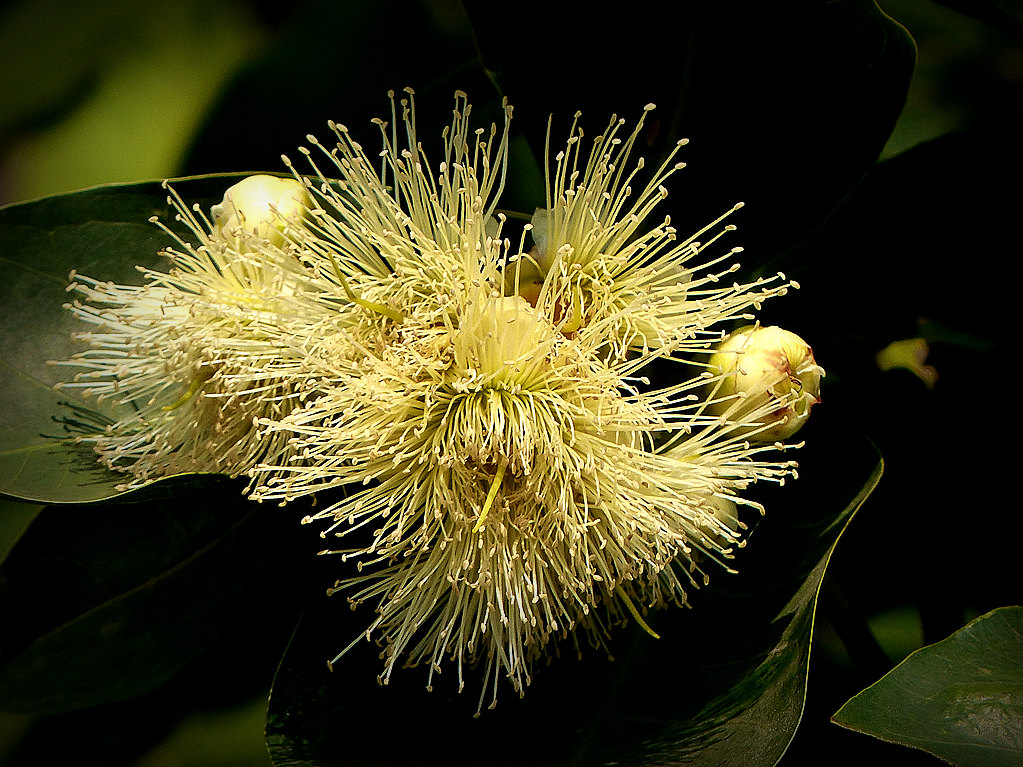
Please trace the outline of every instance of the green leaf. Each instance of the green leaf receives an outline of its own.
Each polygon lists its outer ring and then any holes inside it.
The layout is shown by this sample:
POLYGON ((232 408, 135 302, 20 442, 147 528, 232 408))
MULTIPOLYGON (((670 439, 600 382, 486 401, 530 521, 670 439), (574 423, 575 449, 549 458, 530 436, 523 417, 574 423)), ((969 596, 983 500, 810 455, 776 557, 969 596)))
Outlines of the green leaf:
POLYGON ((834 723, 891 742, 918 748, 961 767, 1006 767, 1023 763, 1023 607, 1005 607, 981 616, 947 639, 917 651, 873 685, 853 697, 833 716, 834 723))
POLYGON ((465 695, 457 695, 455 679, 435 680, 432 694, 424 690, 423 669, 402 670, 385 688, 376 685, 377 649, 361 641, 328 672, 325 661, 364 629, 372 616, 314 594, 277 672, 268 711, 267 740, 275 765, 365 765, 417 763, 427 747, 437 760, 450 765, 583 765, 617 763, 625 765, 714 764, 773 765, 782 757, 802 713, 816 594, 836 540, 881 476, 878 455, 864 439, 830 432, 821 422, 809 426, 799 481, 767 494, 768 513, 737 560, 738 576, 719 575, 692 597, 693 610, 665 610, 650 616, 660 641, 634 627, 611 638, 615 661, 590 651, 578 662, 571 647, 535 672, 533 683, 520 701, 507 690, 495 709, 474 720, 479 679, 470 672, 465 695))
POLYGON ((667 184, 670 193, 663 210, 681 232, 699 228, 742 200, 747 206, 728 221, 739 228, 747 266, 762 265, 746 259, 774 257, 808 235, 841 202, 879 155, 904 104, 915 61, 915 46, 908 32, 869 0, 830 3, 758 3, 664 0, 631 4, 624 14, 581 13, 578 3, 546 0, 464 0, 484 61, 515 108, 517 130, 524 132, 537 157, 543 158, 549 115, 553 114, 552 155, 563 142, 577 108, 588 135, 599 135, 613 112, 633 124, 647 102, 656 104, 639 151, 652 164, 682 137, 692 140, 676 157, 688 166, 667 184), (554 30, 575 42, 561 59, 523 53, 523 41, 533 39, 540 30, 554 30))
POLYGON ((6 618, 0 626, 0 709, 41 713, 63 711, 131 697, 155 689, 208 649, 230 622, 260 601, 265 577, 300 569, 290 565, 288 530, 297 529, 294 515, 244 500, 237 482, 222 479, 176 493, 175 498, 143 503, 48 507, 40 514, 0 568, 0 611, 6 618))
MULTIPOLYGON (((4 406, 0 411, 0 495, 43 503, 83 503, 116 497, 121 477, 101 467, 92 452, 73 443, 57 418, 75 416, 65 403, 85 411, 96 411, 100 417, 116 418, 118 411, 53 388, 54 384, 70 375, 68 369, 49 365, 48 361, 65 359, 83 347, 71 335, 83 326, 61 307, 69 300, 66 288, 71 270, 101 279, 140 285, 141 278, 135 266, 157 267, 167 260, 158 253, 172 240, 148 219, 156 215, 169 226, 174 224, 165 189, 157 182, 136 184, 107 186, 0 209, 0 326, 4 335, 0 360, 0 391, 4 391, 4 406)), ((207 207, 218 201, 238 175, 224 175, 179 180, 173 186, 188 200, 207 207)))
POLYGON ((15 544, 21 537, 44 506, 37 504, 28 504, 0 499, 0 564, 1 566, 15 544))
POLYGON ((939 4, 955 10, 961 13, 989 23, 1011 34, 1023 31, 1023 9, 1016 0, 936 0, 939 4))

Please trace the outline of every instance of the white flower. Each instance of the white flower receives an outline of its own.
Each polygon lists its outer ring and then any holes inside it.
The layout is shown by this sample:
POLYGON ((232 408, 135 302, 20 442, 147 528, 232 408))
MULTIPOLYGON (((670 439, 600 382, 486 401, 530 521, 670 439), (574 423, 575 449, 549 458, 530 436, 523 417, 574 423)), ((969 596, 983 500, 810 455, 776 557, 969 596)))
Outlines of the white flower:
POLYGON ((175 250, 170 274, 149 273, 147 287, 133 289, 79 280, 88 303, 74 308, 80 316, 113 332, 116 354, 101 342, 73 364, 98 364, 99 382, 78 382, 93 393, 142 402, 145 419, 120 424, 94 441, 107 463, 133 471, 137 482, 186 469, 249 474, 253 499, 285 502, 315 494, 328 500, 306 522, 324 522, 345 571, 333 590, 374 609, 364 636, 383 640, 384 684, 399 664, 427 664, 429 686, 444 663, 454 661, 460 688, 470 667, 479 664, 493 701, 503 674, 520 693, 530 681, 531 665, 557 636, 603 644, 612 625, 687 599, 687 590, 706 583, 705 567, 728 564, 744 533, 736 506, 760 507, 740 494, 752 482, 793 476, 795 463, 762 455, 770 446, 752 445, 737 432, 746 422, 710 409, 702 394, 708 380, 698 361, 723 336, 712 324, 744 318, 766 298, 786 292, 785 280, 720 284, 737 267, 705 252, 725 228, 700 241, 719 222, 680 242, 668 218, 651 226, 645 222, 666 193, 661 182, 677 168, 671 157, 633 197, 631 188, 643 162, 629 165, 643 122, 623 141, 616 136, 623 122, 615 118, 586 155, 577 123, 549 175, 547 201, 513 248, 496 208, 507 169, 509 107, 503 129, 474 130, 465 96, 460 92, 438 156, 429 156, 416 131, 412 91, 392 106, 392 125, 379 120, 384 151, 371 159, 343 125, 331 124, 337 143, 305 150, 314 174, 302 180, 311 199, 286 215, 278 200, 273 227, 234 239, 177 207, 200 243, 175 250), (643 367, 658 357, 693 364, 692 375, 660 390, 641 377, 643 367), (211 425, 218 418, 244 431, 233 459, 220 459, 211 425), (190 427, 187 469, 169 451, 148 447, 181 441, 190 427), (166 366, 169 328, 175 327, 182 363, 166 366), (200 407, 211 407, 216 417, 197 418, 200 407), (144 447, 128 455, 130 439, 144 447))
POLYGON ((167 249, 168 271, 142 270, 146 282, 142 287, 118 285, 73 273, 69 290, 78 297, 67 307, 95 329, 77 334, 91 348, 60 364, 80 369, 74 380, 59 385, 120 406, 125 415, 100 434, 82 436, 78 440, 94 445, 107 467, 131 474, 123 489, 136 488, 161 477, 190 472, 242 474, 258 462, 288 452, 286 440, 261 438, 253 423, 257 417, 283 418, 305 394, 305 354, 302 346, 317 321, 343 328, 344 318, 326 313, 322 304, 312 298, 320 288, 310 278, 289 247, 275 245, 279 229, 274 228, 273 241, 260 237, 258 231, 240 239, 235 232, 221 237, 221 229, 190 209, 172 191, 169 200, 178 211, 177 217, 194 235, 197 245, 179 240, 180 249, 167 249))

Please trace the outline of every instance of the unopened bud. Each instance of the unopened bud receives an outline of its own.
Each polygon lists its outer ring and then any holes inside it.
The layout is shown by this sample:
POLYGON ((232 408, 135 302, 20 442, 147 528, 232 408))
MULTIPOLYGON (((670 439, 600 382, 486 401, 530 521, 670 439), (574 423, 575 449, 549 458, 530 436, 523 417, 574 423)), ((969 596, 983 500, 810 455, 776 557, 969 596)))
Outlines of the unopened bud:
POLYGON ((289 222, 304 217, 312 202, 308 193, 301 183, 292 178, 283 178, 266 175, 255 175, 244 179, 228 189, 222 202, 212 207, 211 212, 214 226, 213 235, 225 240, 237 249, 242 250, 246 239, 251 237, 265 240, 277 247, 283 246, 285 241, 283 232, 289 222))
POLYGON ((824 374, 823 369, 816 364, 811 347, 797 335, 776 326, 765 327, 747 326, 732 333, 718 347, 708 363, 712 373, 723 376, 714 383, 714 399, 709 408, 717 415, 727 414, 731 420, 745 422, 750 438, 760 441, 784 440, 796 433, 808 419, 812 405, 820 401, 820 380, 824 374))
MULTIPOLYGON (((472 368, 487 376, 498 376, 501 380, 514 381, 523 376, 519 367, 530 360, 542 359, 550 347, 550 338, 553 334, 553 327, 520 296, 506 296, 483 300, 475 304, 454 336, 453 349, 457 363, 464 368, 472 368)), ((531 366, 527 364, 525 376, 530 375, 531 366)))

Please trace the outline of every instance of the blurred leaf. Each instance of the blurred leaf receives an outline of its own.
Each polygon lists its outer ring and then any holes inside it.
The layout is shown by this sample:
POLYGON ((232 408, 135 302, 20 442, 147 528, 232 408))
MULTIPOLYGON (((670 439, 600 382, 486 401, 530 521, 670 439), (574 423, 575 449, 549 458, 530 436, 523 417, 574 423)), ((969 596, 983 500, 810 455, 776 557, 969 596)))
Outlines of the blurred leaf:
POLYGON ((877 669, 875 676, 888 670, 895 663, 901 662, 911 653, 924 644, 923 633, 919 611, 915 606, 905 606, 898 608, 894 608, 869 617, 868 628, 883 652, 886 662, 870 666, 877 669))
MULTIPOLYGON (((72 391, 55 391, 53 384, 69 376, 68 369, 48 365, 46 361, 66 359, 84 346, 72 339, 72 333, 85 327, 62 308, 69 299, 65 289, 72 269, 97 278, 133 284, 142 282, 135 265, 153 267, 167 262, 158 252, 172 241, 147 219, 155 215, 168 224, 174 223, 166 192, 159 183, 147 183, 102 187, 0 209, 0 327, 4 336, 0 361, 0 388, 4 393, 4 406, 0 413, 0 495, 46 503, 80 503, 112 498, 122 478, 99 465, 91 451, 73 444, 57 419, 95 411, 100 418, 114 418, 118 411, 113 407, 83 400, 72 391)), ((173 185, 185 198, 207 207, 222 198, 223 192, 238 176, 225 175, 181 180, 173 185)))
POLYGON ((201 715, 194 714, 183 722, 172 735, 147 756, 147 764, 166 764, 178 767, 257 767, 271 764, 262 734, 266 708, 266 698, 263 694, 241 706, 226 711, 208 712, 201 715))
POLYGON ((284 534, 296 517, 244 500, 238 483, 221 479, 179 494, 173 499, 144 503, 49 507, 43 511, 0 568, 0 610, 6 619, 0 627, 0 709, 28 712, 58 712, 126 698, 158 687, 213 644, 225 626, 259 598, 262 573, 288 563, 284 534))
POLYGON ((577 662, 570 647, 547 667, 535 669, 534 682, 520 701, 507 690, 497 708, 474 720, 476 693, 456 694, 456 679, 435 680, 432 694, 422 688, 423 672, 402 670, 385 688, 376 685, 377 648, 361 642, 328 673, 325 660, 364 629, 371 616, 314 595, 277 672, 268 712, 267 740, 275 765, 367 765, 417 763, 425 746, 443 764, 534 765, 576 764, 666 765, 682 763, 772 765, 780 759, 798 723, 803 705, 813 613, 819 585, 835 542, 881 475, 877 453, 865 441, 810 424, 799 482, 770 493, 767 517, 756 529, 737 563, 739 576, 717 575, 710 586, 693 595, 693 610, 662 611, 652 616, 662 639, 656 640, 633 627, 612 638, 612 650, 622 654, 613 664, 589 651, 577 662))
POLYGON ((0 92, 8 91, 0 121, 0 143, 10 154, 4 165, 3 201, 32 199, 109 182, 127 182, 175 175, 184 150, 220 88, 261 37, 246 0, 170 0, 126 5, 115 0, 94 0, 88 15, 69 13, 67 0, 24 0, 6 20, 17 29, 11 31, 0 13, 0 44, 0 71, 5 75, 0 92), (6 143, 3 139, 3 124, 8 112, 22 123, 6 143), (25 19, 21 12, 35 9, 34 18, 25 19))
POLYGON ((126 18, 124 5, 99 2, 94 4, 89 14, 71 14, 60 0, 36 0, 12 4, 0 13, 0 70, 5 74, 0 81, 0 102, 5 105, 0 117, 0 138, 6 138, 12 130, 59 114, 73 105, 87 93, 90 80, 96 77, 111 54, 111 41, 120 41, 130 29, 132 18, 126 18))
POLYGON ((935 2, 969 16, 986 22, 1010 32, 1018 33, 1023 31, 1023 8, 1017 0, 935 0, 935 2))
POLYGON ((1023 607, 1000 608, 980 617, 945 640, 916 651, 883 678, 848 701, 833 717, 835 724, 888 741, 919 748, 961 767, 1007 767, 1023 763, 1023 607))

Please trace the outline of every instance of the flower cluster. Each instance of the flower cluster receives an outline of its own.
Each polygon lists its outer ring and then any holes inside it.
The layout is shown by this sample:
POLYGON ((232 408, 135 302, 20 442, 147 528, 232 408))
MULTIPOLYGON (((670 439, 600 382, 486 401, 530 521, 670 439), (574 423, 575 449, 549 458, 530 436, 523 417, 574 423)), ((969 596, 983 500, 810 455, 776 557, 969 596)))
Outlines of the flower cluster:
POLYGON ((329 147, 309 136, 308 171, 287 179, 253 176, 231 189, 209 219, 173 194, 170 199, 191 236, 176 240, 167 271, 146 270, 143 287, 115 285, 75 275, 72 311, 96 329, 81 334, 91 347, 66 363, 81 370, 68 385, 133 408, 102 433, 84 436, 110 468, 127 473, 127 489, 183 471, 247 475, 252 499, 285 502, 315 494, 329 501, 305 522, 321 522, 348 570, 333 590, 375 610, 364 636, 383 640, 384 684, 399 663, 428 665, 428 686, 444 662, 454 661, 460 689, 469 665, 483 667, 483 699, 504 675, 520 693, 529 682, 531 665, 558 636, 602 644, 611 626, 667 605, 685 603, 687 590, 704 584, 709 562, 725 566, 743 541, 736 505, 760 508, 740 494, 752 482, 790 477, 796 466, 755 435, 802 394, 790 388, 759 400, 723 385, 732 372, 710 363, 726 323, 749 322, 761 302, 791 287, 783 276, 741 285, 731 280, 737 248, 718 252, 724 216, 687 239, 679 237, 669 217, 650 222, 684 141, 643 182, 643 159, 634 159, 646 112, 630 132, 617 117, 585 148, 578 117, 548 173, 546 201, 512 242, 508 219, 496 210, 507 168, 510 106, 502 128, 472 129, 466 97, 460 92, 438 156, 429 158, 416 132, 413 93, 408 91, 379 125, 384 149, 372 159, 339 123, 329 147), (641 374, 654 359, 668 360, 683 374, 659 389, 641 374))

